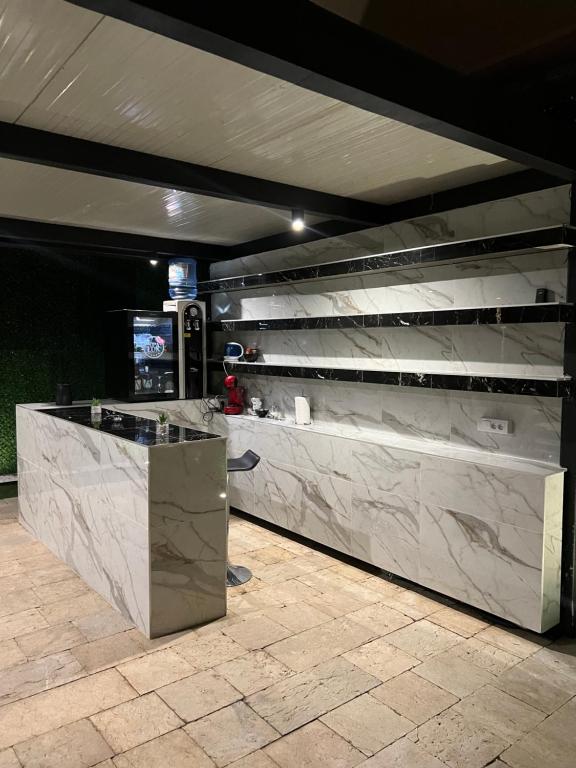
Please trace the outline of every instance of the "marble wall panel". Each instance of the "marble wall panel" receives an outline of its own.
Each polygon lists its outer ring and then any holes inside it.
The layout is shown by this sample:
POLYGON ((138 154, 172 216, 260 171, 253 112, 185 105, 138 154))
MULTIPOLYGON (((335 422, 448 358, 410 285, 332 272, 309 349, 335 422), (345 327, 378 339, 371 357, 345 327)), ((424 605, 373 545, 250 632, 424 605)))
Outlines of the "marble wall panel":
POLYGON ((213 278, 263 272, 278 269, 315 264, 369 255, 380 252, 508 233, 570 222, 570 185, 559 187, 477 205, 391 224, 347 235, 262 253, 211 265, 211 275, 213 278))
POLYGON ((177 444, 150 448, 150 569, 151 591, 151 636, 159 636, 187 628, 193 615, 195 623, 201 623, 221 617, 226 613, 225 577, 227 552, 225 440, 214 440, 196 444, 177 444))
POLYGON ((516 471, 461 461, 454 461, 429 456, 422 459, 422 498, 424 503, 457 511, 542 533, 546 506, 545 479, 542 472, 516 471))
POLYGON ((420 511, 421 537, 419 581, 429 587, 469 604, 506 618, 524 627, 539 632, 547 629, 542 616, 542 593, 541 589, 543 538, 542 534, 480 518, 467 514, 423 503, 420 511))
POLYGON ((491 453, 519 456, 555 464, 559 463, 562 402, 554 398, 520 397, 480 393, 451 392, 449 396, 449 441, 455 445, 481 449, 491 453), (512 423, 513 433, 509 435, 481 432, 477 428, 478 421, 482 418, 509 419, 512 423))
POLYGON ((355 483, 354 489, 359 484, 376 492, 377 490, 384 491, 405 499, 420 499, 420 467, 422 458, 420 454, 373 443, 350 440, 348 470, 350 479, 355 483))
POLYGON ((276 462, 263 460, 255 477, 255 514, 261 517, 340 551, 349 552, 351 544, 350 503, 350 484, 344 480, 303 470, 276 462))

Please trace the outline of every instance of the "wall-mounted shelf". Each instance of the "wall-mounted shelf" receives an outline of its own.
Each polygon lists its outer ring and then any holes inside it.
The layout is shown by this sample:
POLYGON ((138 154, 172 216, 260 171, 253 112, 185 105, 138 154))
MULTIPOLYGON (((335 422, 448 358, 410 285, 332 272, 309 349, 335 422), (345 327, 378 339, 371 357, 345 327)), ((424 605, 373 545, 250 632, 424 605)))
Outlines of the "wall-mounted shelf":
POLYGON ((384 253, 317 265, 242 276, 222 278, 198 283, 198 292, 204 294, 257 288, 350 275, 364 275, 379 272, 491 257, 500 255, 576 246, 576 229, 566 226, 557 226, 511 234, 384 253))
MULTIPOLYGON (((262 363, 235 363, 225 362, 227 373, 245 374, 290 378, 301 378, 322 381, 334 381, 356 383, 367 383, 419 388, 549 397, 559 397, 570 398, 573 394, 573 381, 570 377, 554 378, 523 378, 471 375, 461 375, 371 370, 277 365, 262 363)), ((223 369, 223 360, 208 360, 208 368, 215 371, 223 369)))
POLYGON ((215 321, 208 324, 209 331, 273 331, 296 330, 322 330, 388 327, 469 325, 495 325, 533 323, 573 322, 575 313, 573 304, 551 303, 474 308, 433 310, 417 312, 404 312, 356 315, 250 320, 231 320, 215 321))

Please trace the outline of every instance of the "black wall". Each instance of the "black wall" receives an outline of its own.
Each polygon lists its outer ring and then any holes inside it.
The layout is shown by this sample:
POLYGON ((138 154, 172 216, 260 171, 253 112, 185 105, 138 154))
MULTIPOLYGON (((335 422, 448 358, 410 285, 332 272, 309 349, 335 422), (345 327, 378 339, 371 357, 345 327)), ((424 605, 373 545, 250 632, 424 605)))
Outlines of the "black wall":
POLYGON ((54 249, 12 250, 2 249, 0 253, 0 475, 15 473, 16 467, 15 403, 54 401, 56 382, 69 382, 72 386, 74 399, 104 397, 104 352, 103 317, 106 310, 122 308, 161 309, 163 299, 168 298, 167 269, 161 264, 153 268, 147 261, 81 253, 63 255, 54 249))

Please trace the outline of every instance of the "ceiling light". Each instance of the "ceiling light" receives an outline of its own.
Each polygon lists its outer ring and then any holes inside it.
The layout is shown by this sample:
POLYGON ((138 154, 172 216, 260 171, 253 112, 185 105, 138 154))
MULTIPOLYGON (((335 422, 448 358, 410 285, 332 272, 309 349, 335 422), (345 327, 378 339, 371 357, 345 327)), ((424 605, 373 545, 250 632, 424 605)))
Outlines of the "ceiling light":
POLYGON ((150 259, 149 262, 151 266, 157 266, 158 264, 158 260, 154 259, 150 259))
POLYGON ((296 232, 302 232, 305 228, 305 222, 304 215, 303 211, 299 210, 293 210, 291 222, 292 230, 296 232))

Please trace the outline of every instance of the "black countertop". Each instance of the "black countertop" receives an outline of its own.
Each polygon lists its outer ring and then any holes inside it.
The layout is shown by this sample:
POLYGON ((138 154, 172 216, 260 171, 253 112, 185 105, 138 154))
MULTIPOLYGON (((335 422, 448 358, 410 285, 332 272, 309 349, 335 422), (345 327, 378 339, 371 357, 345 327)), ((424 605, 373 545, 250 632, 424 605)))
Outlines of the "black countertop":
POLYGON ((159 435, 157 430, 158 422, 154 420, 102 408, 102 420, 98 422, 92 419, 90 406, 72 406, 70 407, 37 409, 43 413, 93 429, 149 447, 159 445, 190 442, 218 438, 218 435, 170 424, 166 435, 159 435))

